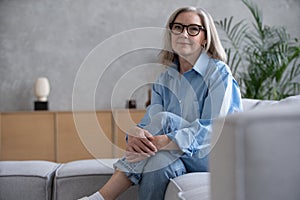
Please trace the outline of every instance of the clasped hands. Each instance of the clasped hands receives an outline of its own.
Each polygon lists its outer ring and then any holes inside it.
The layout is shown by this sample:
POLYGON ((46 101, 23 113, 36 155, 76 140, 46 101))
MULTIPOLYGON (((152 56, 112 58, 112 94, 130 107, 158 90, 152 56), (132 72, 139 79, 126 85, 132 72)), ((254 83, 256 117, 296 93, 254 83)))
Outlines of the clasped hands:
POLYGON ((150 133, 148 131, 136 126, 135 126, 128 130, 128 139, 126 149, 125 156, 128 162, 137 162, 143 160, 152 156, 154 156, 157 151, 161 150, 170 143, 170 139, 165 135, 160 135, 154 136, 150 133))

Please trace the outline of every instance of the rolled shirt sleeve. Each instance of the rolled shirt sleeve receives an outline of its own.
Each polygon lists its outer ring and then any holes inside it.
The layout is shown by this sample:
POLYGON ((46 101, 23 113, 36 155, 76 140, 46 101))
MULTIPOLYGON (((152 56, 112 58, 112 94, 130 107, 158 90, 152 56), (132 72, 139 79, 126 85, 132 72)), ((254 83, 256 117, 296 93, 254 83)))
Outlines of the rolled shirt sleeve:
POLYGON ((224 73, 214 74, 207 83, 208 83, 208 95, 204 98, 203 109, 200 118, 196 119, 190 123, 190 126, 168 133, 166 133, 170 139, 176 143, 180 148, 188 157, 192 157, 196 152, 200 157, 204 157, 208 153, 210 146, 210 142, 212 127, 213 119, 232 113, 237 112, 242 110, 240 93, 238 85, 230 73, 224 73))

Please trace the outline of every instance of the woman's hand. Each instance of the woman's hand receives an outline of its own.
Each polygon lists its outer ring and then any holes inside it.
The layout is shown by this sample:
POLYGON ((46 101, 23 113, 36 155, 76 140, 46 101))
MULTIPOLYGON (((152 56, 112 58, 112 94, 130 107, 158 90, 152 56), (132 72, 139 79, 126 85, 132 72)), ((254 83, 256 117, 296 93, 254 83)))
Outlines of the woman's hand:
POLYGON ((166 135, 159 135, 152 137, 151 141, 156 147, 158 151, 161 150, 179 150, 179 148, 177 144, 171 141, 171 139, 166 135))
POLYGON ((147 158, 154 155, 157 151, 157 147, 152 143, 153 139, 153 136, 148 131, 143 129, 136 126, 128 130, 128 143, 127 143, 125 156, 128 161, 131 162, 137 162, 139 161, 147 158))
POLYGON ((176 143, 172 142, 167 135, 160 135, 154 136, 146 130, 143 129, 138 127, 132 127, 128 132, 128 143, 127 143, 125 156, 129 163, 130 162, 137 162, 145 159, 155 155, 156 152, 160 150, 178 150, 179 148, 176 143))

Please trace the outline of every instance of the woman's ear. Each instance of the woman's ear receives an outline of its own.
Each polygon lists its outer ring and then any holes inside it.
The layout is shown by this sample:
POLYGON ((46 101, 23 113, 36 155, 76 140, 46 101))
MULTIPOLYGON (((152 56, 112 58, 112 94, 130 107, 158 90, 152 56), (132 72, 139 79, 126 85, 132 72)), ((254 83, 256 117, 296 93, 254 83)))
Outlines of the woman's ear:
POLYGON ((201 44, 202 47, 206 47, 207 41, 208 40, 203 40, 201 44))

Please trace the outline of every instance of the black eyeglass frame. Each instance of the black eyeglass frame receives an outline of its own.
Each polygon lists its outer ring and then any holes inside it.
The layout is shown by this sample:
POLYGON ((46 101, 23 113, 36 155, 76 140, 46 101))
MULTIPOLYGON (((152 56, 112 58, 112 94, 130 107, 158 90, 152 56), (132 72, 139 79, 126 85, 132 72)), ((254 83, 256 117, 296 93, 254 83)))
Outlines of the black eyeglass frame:
POLYGON ((174 23, 170 23, 169 26, 170 30, 173 34, 177 35, 181 34, 184 30, 186 28, 188 35, 192 36, 196 36, 202 31, 206 32, 206 28, 204 26, 196 24, 192 24, 186 25, 180 23, 172 22, 174 23), (200 29, 199 30, 197 34, 190 34, 189 30, 189 26, 190 27, 192 26, 196 26, 200 29), (179 25, 182 26, 182 31, 179 33, 175 33, 172 31, 172 27, 175 25, 179 25))

